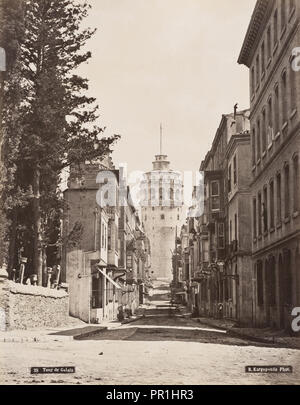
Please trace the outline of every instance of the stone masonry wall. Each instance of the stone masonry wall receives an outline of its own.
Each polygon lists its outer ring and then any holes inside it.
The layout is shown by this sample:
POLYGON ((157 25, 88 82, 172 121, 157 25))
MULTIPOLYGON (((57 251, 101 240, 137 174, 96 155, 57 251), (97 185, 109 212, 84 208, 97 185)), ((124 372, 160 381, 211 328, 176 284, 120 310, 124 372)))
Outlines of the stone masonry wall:
POLYGON ((68 321, 69 307, 69 295, 64 291, 44 288, 35 286, 18 284, 8 280, 0 280, 0 330, 28 329, 63 326, 68 321))

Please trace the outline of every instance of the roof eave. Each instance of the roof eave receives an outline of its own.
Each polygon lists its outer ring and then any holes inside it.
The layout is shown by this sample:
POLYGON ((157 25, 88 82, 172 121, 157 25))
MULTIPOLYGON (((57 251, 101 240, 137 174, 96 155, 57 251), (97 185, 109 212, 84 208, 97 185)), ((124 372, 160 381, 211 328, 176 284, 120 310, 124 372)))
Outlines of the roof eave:
POLYGON ((267 8, 275 1, 273 0, 257 0, 247 31, 242 47, 238 60, 238 64, 246 65, 249 69, 251 62, 250 58, 251 54, 251 51, 257 39, 257 36, 262 23, 266 15, 267 8))

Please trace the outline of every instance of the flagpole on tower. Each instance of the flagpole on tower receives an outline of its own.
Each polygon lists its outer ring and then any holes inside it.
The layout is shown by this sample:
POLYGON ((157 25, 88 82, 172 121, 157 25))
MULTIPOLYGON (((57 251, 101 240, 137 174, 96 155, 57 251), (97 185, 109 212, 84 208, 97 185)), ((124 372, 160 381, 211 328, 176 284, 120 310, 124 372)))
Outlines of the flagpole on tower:
POLYGON ((160 125, 160 155, 162 155, 162 139, 163 131, 162 122, 160 125))

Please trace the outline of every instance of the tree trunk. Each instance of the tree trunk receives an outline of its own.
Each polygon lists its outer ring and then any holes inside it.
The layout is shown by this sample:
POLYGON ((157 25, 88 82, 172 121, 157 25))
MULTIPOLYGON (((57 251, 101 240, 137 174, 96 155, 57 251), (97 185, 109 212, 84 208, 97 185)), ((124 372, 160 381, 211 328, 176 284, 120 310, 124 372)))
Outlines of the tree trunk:
POLYGON ((46 282, 47 278, 46 276, 47 272, 47 257, 46 250, 45 246, 42 250, 42 258, 43 262, 42 267, 42 285, 45 286, 46 286, 46 282))
POLYGON ((17 210, 15 207, 14 209, 10 226, 9 239, 9 243, 8 264, 8 272, 10 277, 12 275, 12 271, 14 267, 15 262, 16 250, 16 246, 17 226, 17 210))
POLYGON ((34 234, 34 259, 33 257, 34 274, 36 274, 38 278, 38 285, 42 287, 42 277, 43 261, 42 238, 42 224, 41 220, 40 199, 40 169, 37 165, 34 170, 33 175, 33 212, 34 234))

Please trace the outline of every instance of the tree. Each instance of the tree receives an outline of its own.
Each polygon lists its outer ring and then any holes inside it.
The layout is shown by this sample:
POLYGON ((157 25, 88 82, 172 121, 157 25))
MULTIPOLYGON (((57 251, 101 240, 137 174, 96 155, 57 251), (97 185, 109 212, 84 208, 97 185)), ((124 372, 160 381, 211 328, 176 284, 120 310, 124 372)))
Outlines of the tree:
POLYGON ((59 236, 58 224, 62 214, 62 204, 59 183, 62 169, 72 164, 79 164, 84 161, 92 161, 100 159, 110 151, 118 136, 103 138, 103 129, 96 125, 99 110, 95 98, 87 96, 88 81, 75 73, 76 69, 91 58, 91 53, 83 50, 87 42, 96 31, 89 29, 81 29, 81 24, 91 7, 85 2, 81 3, 74 0, 23 0, 24 24, 24 35, 21 41, 19 61, 20 61, 22 96, 21 109, 22 135, 18 145, 19 159, 16 165, 15 191, 19 189, 20 195, 24 200, 18 210, 18 221, 17 234, 26 235, 32 240, 27 248, 27 255, 31 256, 29 262, 38 276, 38 283, 42 285, 42 270, 46 248, 50 245, 55 245, 59 236))
POLYGON ((11 219, 16 206, 23 203, 21 193, 15 187, 15 173, 16 167, 15 163, 18 159, 18 147, 21 137, 21 125, 20 121, 21 111, 22 89, 20 84, 21 78, 21 72, 19 60, 20 50, 20 42, 23 37, 24 30, 23 17, 22 0, 0 0, 0 47, 4 49, 6 58, 5 70, 0 73, 0 181, 0 268, 8 259, 8 249, 7 236, 11 219))

